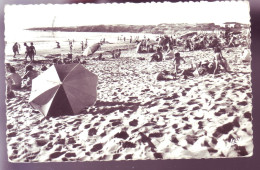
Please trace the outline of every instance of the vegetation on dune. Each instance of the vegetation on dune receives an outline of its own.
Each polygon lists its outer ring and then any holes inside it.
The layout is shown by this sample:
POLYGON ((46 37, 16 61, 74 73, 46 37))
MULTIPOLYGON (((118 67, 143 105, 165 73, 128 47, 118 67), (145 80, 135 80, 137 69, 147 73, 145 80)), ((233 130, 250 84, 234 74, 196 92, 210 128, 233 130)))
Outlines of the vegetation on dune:
MULTIPOLYGON (((64 27, 44 27, 30 28, 26 30, 43 31, 56 31, 77 32, 121 32, 140 33, 144 33, 163 34, 167 34, 182 30, 183 31, 189 30, 190 31, 196 31, 198 30, 203 31, 224 30, 225 28, 220 26, 213 23, 205 23, 201 24, 169 24, 149 25, 100 25, 84 26, 64 27)), ((240 27, 236 27, 238 28, 232 28, 235 29, 240 29, 240 27)))

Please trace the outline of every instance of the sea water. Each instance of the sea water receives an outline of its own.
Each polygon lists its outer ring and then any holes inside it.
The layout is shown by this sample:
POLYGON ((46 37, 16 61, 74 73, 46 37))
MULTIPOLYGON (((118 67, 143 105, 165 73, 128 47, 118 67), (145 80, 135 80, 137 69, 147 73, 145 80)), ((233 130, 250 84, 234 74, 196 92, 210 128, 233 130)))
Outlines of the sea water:
POLYGON ((50 31, 39 31, 21 30, 23 31, 11 32, 5 32, 5 55, 13 55, 12 47, 16 41, 17 42, 18 42, 20 46, 20 53, 24 53, 25 51, 25 47, 23 44, 26 42, 29 46, 32 41, 37 50, 50 50, 56 47, 56 42, 59 42, 61 46, 68 46, 69 48, 69 41, 74 41, 72 42, 77 43, 77 46, 80 46, 82 41, 85 44, 87 38, 88 45, 90 45, 99 42, 104 39, 108 42, 112 43, 116 43, 119 41, 123 41, 124 36, 129 43, 129 41, 131 35, 133 40, 137 37, 139 37, 139 39, 143 39, 145 35, 146 38, 154 39, 155 40, 158 35, 154 34, 138 33, 120 33, 90 32, 64 32, 54 31, 56 32, 50 31))

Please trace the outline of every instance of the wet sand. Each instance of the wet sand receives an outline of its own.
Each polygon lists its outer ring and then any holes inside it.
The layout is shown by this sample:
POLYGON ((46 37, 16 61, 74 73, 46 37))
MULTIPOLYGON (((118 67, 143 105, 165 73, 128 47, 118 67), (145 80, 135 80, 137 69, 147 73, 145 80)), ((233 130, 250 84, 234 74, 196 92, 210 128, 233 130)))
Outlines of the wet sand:
MULTIPOLYGON (((38 111, 31 108, 28 103, 30 91, 26 90, 15 91, 16 98, 7 99, 7 144, 9 161, 14 162, 79 161, 114 160, 132 160, 198 158, 217 158, 249 156, 253 155, 252 107, 251 70, 250 63, 243 62, 239 59, 235 61, 235 55, 239 55, 241 51, 233 47, 231 52, 227 53, 228 48, 224 50, 223 55, 229 61, 232 73, 221 73, 215 76, 211 74, 199 77, 167 81, 157 81, 156 76, 161 70, 173 70, 172 61, 168 60, 157 63, 150 63, 150 54, 136 54, 134 50, 122 51, 121 59, 113 59, 109 56, 104 56, 106 61, 96 61, 87 57, 84 66, 99 77, 97 90, 98 94, 96 105, 83 109, 81 114, 73 116, 64 116, 42 120, 44 116, 38 111), (138 60, 139 56, 145 60, 138 60)), ((203 51, 181 52, 185 60, 193 61, 207 59, 212 60, 213 51, 208 49, 203 51)), ((24 65, 20 60, 12 61, 12 56, 6 56, 7 61, 17 67, 20 74, 24 71, 24 65)), ((50 54, 46 51, 35 58, 44 60, 43 53, 50 54)), ((39 70, 40 64, 35 63, 35 69, 39 70)), ((23 58, 22 55, 17 57, 23 58)))

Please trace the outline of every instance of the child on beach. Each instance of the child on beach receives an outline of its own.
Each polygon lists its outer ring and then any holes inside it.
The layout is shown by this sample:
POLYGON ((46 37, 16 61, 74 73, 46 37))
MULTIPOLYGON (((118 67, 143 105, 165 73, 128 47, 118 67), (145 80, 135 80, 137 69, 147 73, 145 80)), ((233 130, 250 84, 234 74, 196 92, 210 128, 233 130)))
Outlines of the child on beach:
POLYGON ((26 67, 26 72, 24 76, 23 77, 24 81, 23 79, 23 87, 31 87, 32 83, 32 80, 38 76, 38 72, 35 70, 33 70, 33 66, 29 65, 26 67))
POLYGON ((179 52, 178 51, 175 55, 173 62, 174 64, 175 77, 177 76, 178 70, 181 62, 182 60, 185 64, 186 61, 181 57, 179 52))
POLYGON ((224 68, 225 72, 228 72, 227 66, 227 62, 225 58, 223 56, 221 52, 221 49, 219 47, 215 47, 214 50, 215 56, 214 54, 213 63, 215 63, 215 69, 213 73, 214 74, 215 74, 220 70, 220 66, 222 66, 224 68))

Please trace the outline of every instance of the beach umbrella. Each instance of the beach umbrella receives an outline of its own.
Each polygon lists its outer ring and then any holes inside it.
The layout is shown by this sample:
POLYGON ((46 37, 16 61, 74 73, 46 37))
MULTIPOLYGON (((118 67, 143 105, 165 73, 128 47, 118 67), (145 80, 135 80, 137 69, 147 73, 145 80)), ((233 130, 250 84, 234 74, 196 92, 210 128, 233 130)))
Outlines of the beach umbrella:
POLYGON ((101 48, 101 44, 100 43, 96 43, 95 44, 88 46, 83 52, 83 54, 84 56, 88 56, 94 54, 97 50, 101 48))
POLYGON ((180 36, 181 38, 185 39, 192 36, 197 35, 197 32, 191 32, 184 34, 180 36))
POLYGON ((29 100, 29 103, 33 108, 38 110, 46 116, 50 116, 73 115, 78 114, 83 108, 87 106, 91 106, 95 103, 97 96, 97 89, 96 91, 97 83, 97 76, 83 67, 82 65, 78 64, 67 64, 65 65, 54 65, 37 77, 32 81, 32 88, 29 100))

